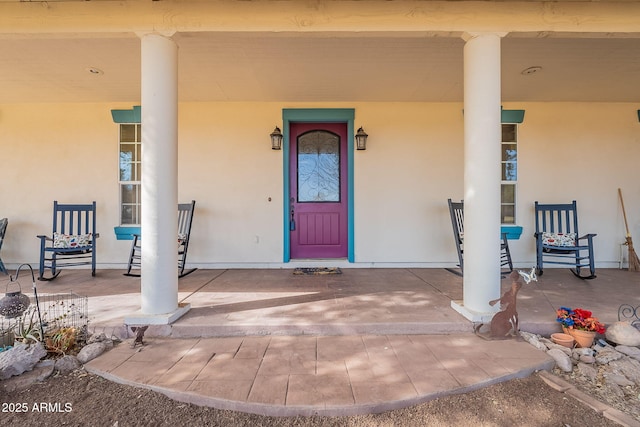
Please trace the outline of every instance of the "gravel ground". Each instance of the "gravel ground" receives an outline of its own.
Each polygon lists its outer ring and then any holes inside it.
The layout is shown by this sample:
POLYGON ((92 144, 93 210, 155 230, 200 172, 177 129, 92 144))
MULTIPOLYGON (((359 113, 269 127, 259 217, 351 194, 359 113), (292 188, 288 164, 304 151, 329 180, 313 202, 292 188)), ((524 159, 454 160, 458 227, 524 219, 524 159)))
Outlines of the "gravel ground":
POLYGON ((58 426, 233 426, 267 426, 271 427, 290 426, 345 426, 358 427, 381 426, 558 426, 600 426, 604 427, 617 425, 573 398, 550 387, 536 374, 524 379, 517 379, 487 387, 470 393, 445 397, 407 408, 376 414, 342 417, 271 417, 214 409, 176 402, 161 394, 144 389, 118 384, 81 370, 77 370, 68 374, 56 375, 23 391, 0 395, 1 412, 0 425, 25 427, 58 426))

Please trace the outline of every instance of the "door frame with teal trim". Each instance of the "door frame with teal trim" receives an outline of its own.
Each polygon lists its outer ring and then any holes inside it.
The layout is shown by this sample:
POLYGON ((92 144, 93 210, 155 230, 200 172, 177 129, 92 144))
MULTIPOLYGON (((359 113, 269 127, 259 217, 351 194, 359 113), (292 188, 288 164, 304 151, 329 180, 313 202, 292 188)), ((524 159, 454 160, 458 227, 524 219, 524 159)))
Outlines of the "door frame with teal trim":
POLYGON ((347 160, 348 164, 347 179, 348 207, 348 253, 347 258, 349 262, 354 262, 354 175, 353 171, 354 159, 354 127, 355 109, 283 109, 283 226, 283 246, 284 250, 283 259, 285 263, 290 261, 290 222, 289 207, 290 173, 289 159, 290 151, 290 137, 289 132, 290 124, 296 122, 334 122, 347 124, 347 160))

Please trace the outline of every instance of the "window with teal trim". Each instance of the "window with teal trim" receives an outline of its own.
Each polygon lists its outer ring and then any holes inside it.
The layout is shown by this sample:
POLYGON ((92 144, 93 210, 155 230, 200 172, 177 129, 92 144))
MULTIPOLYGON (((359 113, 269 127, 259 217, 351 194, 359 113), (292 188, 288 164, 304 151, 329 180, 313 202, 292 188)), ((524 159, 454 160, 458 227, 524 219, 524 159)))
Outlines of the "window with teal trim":
POLYGON ((141 193, 141 125, 138 123, 120 123, 119 128, 119 178, 120 200, 120 225, 140 225, 141 193))
POLYGON ((518 125, 514 123, 502 123, 502 138, 501 149, 502 153, 501 166, 501 224, 516 224, 517 180, 518 178, 517 169, 517 137, 518 125))

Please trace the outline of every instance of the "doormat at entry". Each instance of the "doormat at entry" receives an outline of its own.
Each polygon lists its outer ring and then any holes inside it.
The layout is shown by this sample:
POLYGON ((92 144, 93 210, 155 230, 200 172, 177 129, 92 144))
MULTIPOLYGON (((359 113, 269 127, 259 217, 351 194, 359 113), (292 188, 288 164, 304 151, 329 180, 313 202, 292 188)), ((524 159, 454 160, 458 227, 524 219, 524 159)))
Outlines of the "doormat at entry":
POLYGON ((316 275, 337 274, 342 274, 341 268, 337 267, 330 267, 332 268, 324 267, 318 268, 295 268, 293 275, 316 275))

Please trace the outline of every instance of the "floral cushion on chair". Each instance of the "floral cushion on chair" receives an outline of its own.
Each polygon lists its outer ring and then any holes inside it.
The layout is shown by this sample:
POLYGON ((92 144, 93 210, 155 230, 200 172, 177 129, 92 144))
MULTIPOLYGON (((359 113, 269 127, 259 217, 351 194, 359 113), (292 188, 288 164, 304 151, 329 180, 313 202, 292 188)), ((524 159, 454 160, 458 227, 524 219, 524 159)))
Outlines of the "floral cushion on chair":
POLYGON ((92 242, 92 233, 77 235, 68 235, 55 232, 53 238, 53 248, 66 249, 80 248, 83 247, 90 246, 92 242))
POLYGON ((576 246, 576 233, 558 233, 542 232, 542 241, 543 245, 565 247, 576 246))

